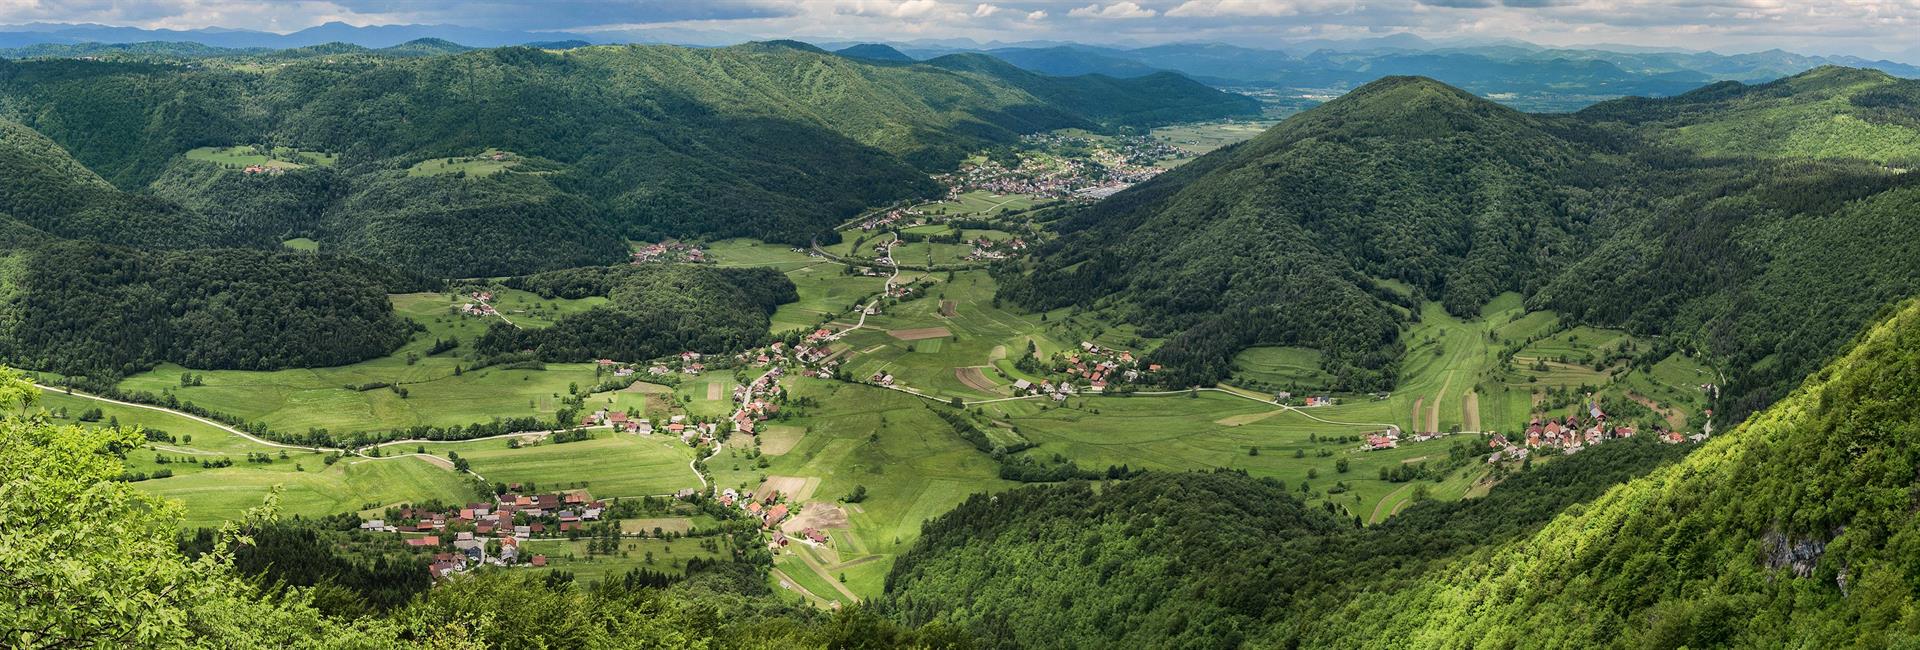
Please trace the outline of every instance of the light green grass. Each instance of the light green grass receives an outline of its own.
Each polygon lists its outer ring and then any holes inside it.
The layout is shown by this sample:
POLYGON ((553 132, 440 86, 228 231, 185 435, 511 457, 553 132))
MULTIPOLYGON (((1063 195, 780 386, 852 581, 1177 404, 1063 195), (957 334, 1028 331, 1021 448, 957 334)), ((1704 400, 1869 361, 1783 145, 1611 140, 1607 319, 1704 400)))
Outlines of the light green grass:
MULTIPOLYGON (((1315 501, 1326 501, 1364 517, 1388 495, 1406 484, 1379 480, 1378 470, 1425 456, 1434 461, 1448 457, 1448 446, 1457 442, 1478 443, 1477 438, 1463 437, 1424 443, 1408 443, 1397 449, 1373 452, 1362 451, 1358 442, 1334 442, 1327 437, 1364 435, 1378 426, 1324 424, 1270 405, 1215 392, 1202 392, 1196 399, 1183 396, 1086 397, 1070 399, 1063 408, 1050 402, 1013 402, 989 405, 985 409, 1012 422, 1023 436, 1041 445, 1027 454, 1063 454, 1085 467, 1100 469, 1111 466, 1170 471, 1222 468, 1244 470, 1254 476, 1277 478, 1292 487, 1308 482, 1315 501), (1339 480, 1352 490, 1343 494, 1324 494, 1339 480), (1349 461, 1349 471, 1343 475, 1335 469, 1340 458, 1349 461), (1317 471, 1317 478, 1308 479, 1309 470, 1317 471), (1305 451, 1305 458, 1295 458, 1296 451, 1305 451), (1259 455, 1248 453, 1257 446, 1259 455)), ((1309 410, 1315 416, 1343 422, 1354 410, 1335 407, 1309 410)), ((1459 478, 1461 495, 1478 471, 1459 478)))
POLYGON ((1058 334, 1036 314, 1026 314, 992 304, 996 285, 986 271, 959 271, 949 283, 946 272, 931 274, 937 280, 929 297, 895 305, 884 314, 867 318, 868 328, 849 335, 844 341, 859 353, 849 360, 848 370, 861 378, 883 371, 893 374, 899 382, 942 398, 959 397, 970 400, 1004 397, 1004 393, 979 391, 961 382, 955 373, 956 367, 989 366, 988 379, 998 384, 1011 384, 1015 375, 1011 363, 996 363, 994 352, 998 348, 1006 359, 1017 359, 1032 341, 1043 358, 1077 345, 1078 341, 1058 334), (928 328, 945 327, 953 334, 948 339, 930 339, 913 342, 914 352, 907 351, 909 343, 887 335, 885 331, 928 328), (956 314, 950 318, 938 315, 942 299, 956 302, 956 314))
MULTIPOLYGON (((586 582, 615 578, 629 570, 643 569, 672 574, 683 573, 688 562, 694 559, 716 560, 722 555, 709 552, 702 548, 700 539, 659 540, 655 539, 622 538, 618 554, 589 556, 586 550, 587 540, 543 539, 530 540, 522 545, 522 554, 540 554, 548 557, 548 566, 542 569, 522 568, 514 569, 539 572, 565 571, 573 574, 576 580, 586 582), (646 560, 649 553, 654 557, 651 563, 646 560)), ((720 541, 723 553, 729 548, 726 538, 714 538, 720 541)))
POLYGON ((504 172, 518 165, 519 161, 518 157, 510 153, 494 149, 489 149, 477 155, 424 160, 410 167, 406 173, 411 177, 423 177, 454 174, 464 174, 470 177, 487 176, 504 172), (509 157, 504 160, 494 160, 490 157, 498 153, 506 153, 509 157))
POLYGON ((700 487, 700 482, 689 465, 695 452, 675 437, 663 433, 650 435, 595 431, 595 439, 561 444, 543 443, 512 449, 506 439, 452 443, 402 444, 385 448, 390 451, 411 452, 422 447, 430 454, 445 457, 450 451, 469 461, 471 469, 491 482, 538 484, 542 489, 585 488, 598 498, 670 495, 681 489, 700 487))
POLYGON ((939 218, 946 218, 977 215, 990 216, 1029 209, 1038 204, 1034 197, 1027 195, 997 195, 982 189, 963 193, 951 200, 932 203, 920 206, 920 211, 939 218))
POLYGON ((304 237, 299 237, 286 240, 282 242, 282 247, 292 250, 311 252, 315 252, 319 251, 321 246, 318 241, 304 237))
POLYGON ((1242 122, 1236 121, 1187 124, 1157 128, 1152 131, 1153 136, 1189 153, 1194 158, 1229 145, 1253 138, 1272 126, 1272 122, 1242 122))
MULTIPOLYGON (((1016 484, 998 479, 995 461, 963 441, 918 398, 888 390, 806 378, 784 379, 795 397, 811 397, 822 404, 780 424, 805 428, 807 432, 790 453, 765 457, 769 467, 762 468, 742 449, 730 447, 708 463, 718 487, 753 488, 767 475, 810 477, 821 479, 813 500, 830 502, 861 485, 868 487, 868 500, 849 508, 851 534, 861 542, 857 549, 840 545, 844 562, 866 555, 881 555, 876 571, 883 575, 892 558, 917 539, 922 521, 945 512, 973 493, 1006 489, 1016 484)), ((856 592, 868 596, 877 595, 877 580, 864 592, 856 585, 856 592)), ((836 544, 849 544, 844 532, 835 531, 836 544)))
POLYGON ((1236 356, 1234 362, 1238 369, 1237 376, 1272 385, 1310 391, 1330 384, 1333 378, 1321 368, 1323 354, 1316 350, 1294 347, 1256 347, 1247 349, 1236 356))
POLYGON ((278 508, 285 515, 320 516, 337 513, 376 510, 400 503, 432 500, 459 502, 473 497, 467 483, 452 471, 417 458, 401 457, 380 459, 345 459, 330 467, 308 462, 304 472, 287 468, 265 469, 243 465, 136 483, 138 489, 181 502, 186 506, 188 527, 213 526, 222 521, 240 517, 250 508, 257 507, 274 486, 283 488, 278 508))
MULTIPOLYGON (((459 356, 495 319, 449 313, 462 300, 442 294, 409 294, 393 296, 397 312, 427 327, 393 355, 341 367, 271 371, 193 370, 205 385, 181 388, 178 377, 189 370, 169 363, 127 378, 119 386, 122 390, 175 394, 180 400, 261 423, 276 431, 291 432, 325 429, 332 433, 393 431, 419 425, 445 426, 483 422, 499 417, 552 417, 561 405, 560 398, 574 385, 591 386, 599 382, 593 364, 548 364, 546 370, 479 369, 455 374, 456 368, 473 365, 459 356), (360 392, 345 387, 373 382, 395 383, 409 389, 406 399, 386 388, 360 392), (437 337, 460 339, 464 347, 439 355, 425 355, 437 337)), ((524 292, 501 292, 498 304, 506 315, 527 327, 550 323, 552 318, 605 302, 599 298, 575 301, 545 301, 524 292)))
POLYGON ((185 155, 188 159, 217 163, 222 165, 243 167, 255 165, 293 169, 311 165, 330 167, 336 165, 337 155, 321 152, 304 151, 286 147, 274 147, 268 150, 250 145, 238 145, 229 147, 203 147, 188 151, 185 155))

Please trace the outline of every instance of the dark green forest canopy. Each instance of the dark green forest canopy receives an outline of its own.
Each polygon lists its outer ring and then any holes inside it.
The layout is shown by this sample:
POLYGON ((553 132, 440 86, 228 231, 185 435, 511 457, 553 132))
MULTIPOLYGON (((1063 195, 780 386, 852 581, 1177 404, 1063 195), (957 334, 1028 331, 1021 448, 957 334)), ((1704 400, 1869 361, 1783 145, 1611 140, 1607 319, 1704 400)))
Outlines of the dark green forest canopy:
MULTIPOLYGON (((123 190, 147 187, 182 204, 263 204, 296 213, 288 228, 309 227, 309 205, 324 206, 328 227, 380 262, 411 266, 422 261, 395 254, 424 236, 436 244, 472 240, 476 262, 426 261, 457 276, 549 269, 512 256, 516 246, 541 245, 604 261, 605 239, 675 236, 749 236, 789 243, 833 237, 831 226, 867 207, 939 192, 926 175, 948 169, 974 151, 1037 131, 1069 127, 1096 128, 1256 114, 1255 102, 1176 77, 1130 79, 1042 77, 1007 66, 880 65, 776 43, 712 49, 653 46, 579 48, 562 52, 510 47, 431 57, 357 56, 299 58, 264 66, 39 60, 0 63, 0 116, 19 120, 67 149, 80 162, 123 190), (505 210, 498 192, 451 193, 432 189, 439 211, 406 208, 407 197, 367 197, 415 190, 392 173, 429 158, 472 155, 494 148, 549 161, 534 200, 525 188, 512 193, 543 206, 565 206, 585 231, 571 238, 530 240, 520 235, 546 226, 546 209, 505 210), (240 184, 213 181, 169 167, 180 154, 197 147, 260 143, 340 154, 339 173, 327 183, 240 184), (453 232, 436 222, 470 211, 507 218, 487 225, 510 235, 497 241, 453 232), (368 202, 400 207, 363 224, 354 204, 368 202)), ((194 233, 215 239, 257 239, 242 223, 238 232, 194 233)), ((96 238, 127 242, 143 236, 108 230, 96 238)), ((207 226, 234 225, 231 215, 216 215, 207 226)))
POLYGON ((612 304, 563 317, 546 330, 524 330, 502 323, 494 325, 475 345, 483 355, 507 355, 531 351, 537 358, 548 361, 583 361, 601 358, 641 361, 686 351, 730 352, 766 341, 771 315, 780 304, 799 299, 794 285, 782 272, 767 268, 720 268, 698 265, 653 264, 637 266, 591 267, 544 273, 510 280, 507 285, 551 298, 609 297, 612 304))
POLYGON ((1320 349, 1337 386, 1356 391, 1391 387, 1395 374, 1407 298, 1380 286, 1379 279, 1403 281, 1458 315, 1472 315, 1498 292, 1519 291, 1533 307, 1559 310, 1572 321, 1671 338, 1680 346, 1705 352, 1727 375, 1716 410, 1732 422, 1770 403, 1840 350, 1839 345, 1884 306, 1920 291, 1920 258, 1912 251, 1915 177, 1908 164, 1920 150, 1920 83, 1869 71, 1824 68, 1764 85, 1719 84, 1671 99, 1606 102, 1571 116, 1527 116, 1423 78, 1387 78, 1288 120, 1252 141, 1225 149, 1056 222, 1061 238, 1041 248, 1033 261, 1001 268, 1002 296, 1032 308, 1103 307, 1169 341, 1153 354, 1173 384, 1209 384, 1231 375, 1233 354, 1251 345, 1296 345, 1320 349))
POLYGON ((0 356, 7 364, 98 378, 117 378, 167 361, 196 368, 260 370, 340 365, 386 354, 406 341, 415 326, 396 315, 386 295, 391 275, 361 260, 336 256, 229 249, 153 252, 108 245, 48 238, 0 253, 7 272, 0 284, 8 297, 0 309, 0 356))
POLYGON ((1860 338, 1847 354, 1812 376, 1793 394, 1680 461, 1563 514, 1537 533, 1460 561, 1391 592, 1378 592, 1353 600, 1306 635, 1303 645, 1392 646, 1410 638, 1447 639, 1460 646, 1538 645, 1575 647, 1891 647, 1912 643, 1920 631, 1915 611, 1920 578, 1912 563, 1920 554, 1920 521, 1912 507, 1914 474, 1920 460, 1920 304, 1909 302, 1860 338))
POLYGON ((1383 525, 1357 530, 1350 521, 1304 505, 1287 485, 1233 473, 1158 473, 1093 489, 1083 484, 1031 487, 995 495, 978 495, 926 526, 926 534, 894 567, 881 608, 909 624, 942 623, 978 636, 985 647, 1238 647, 1259 639, 1293 638, 1358 593, 1390 588, 1464 553, 1529 535, 1569 505, 1591 500, 1611 486, 1681 457, 1686 450, 1645 440, 1607 445, 1515 476, 1480 500, 1418 503, 1383 525))

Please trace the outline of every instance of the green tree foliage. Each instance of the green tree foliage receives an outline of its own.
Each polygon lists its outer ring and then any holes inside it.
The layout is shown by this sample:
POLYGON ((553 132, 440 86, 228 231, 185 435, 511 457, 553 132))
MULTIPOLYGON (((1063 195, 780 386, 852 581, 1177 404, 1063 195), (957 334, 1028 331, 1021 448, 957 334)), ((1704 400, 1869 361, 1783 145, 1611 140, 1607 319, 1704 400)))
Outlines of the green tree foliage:
POLYGON ((1390 306, 1411 302, 1377 285, 1371 278, 1400 279, 1441 300, 1453 313, 1472 313, 1500 290, 1529 290, 1569 240, 1570 221, 1558 204, 1553 178, 1567 173, 1574 151, 1542 121, 1426 79, 1388 77, 1297 117, 1246 143, 1220 152, 1061 220, 1062 239, 1043 249, 1031 273, 1002 273, 1003 295, 1035 309, 1085 304, 1119 294, 1126 318, 1172 338, 1150 358, 1169 367, 1165 380, 1176 385, 1209 384, 1230 375, 1233 354, 1251 345, 1296 345, 1320 349, 1339 387, 1373 391, 1390 385, 1395 374, 1399 315, 1390 306))
POLYGON ((1919 292, 1920 264, 1905 243, 1915 239, 1916 164, 1920 157, 1920 83, 1863 70, 1824 68, 1764 85, 1717 84, 1675 98, 1607 101, 1573 115, 1525 116, 1427 80, 1389 77, 1289 120, 1250 142, 1215 153, 1093 207, 1068 212, 1055 226, 1063 237, 1039 249, 1037 261, 999 267, 1002 296, 1032 308, 1100 307, 1169 339, 1150 359, 1168 367, 1161 380, 1174 385, 1207 384, 1232 376, 1234 354, 1251 345, 1297 345, 1320 350, 1334 385, 1351 389, 1385 388, 1397 374, 1399 328, 1420 300, 1435 299, 1456 315, 1473 315, 1498 292, 1515 291, 1577 323, 1629 329, 1667 342, 1634 361, 1645 368, 1674 352, 1701 353, 1725 375, 1701 382, 1719 384, 1718 420, 1732 423, 1780 398, 1892 302, 1919 292), (1407 296, 1373 280, 1400 280, 1415 289, 1407 296))
POLYGON ((771 313, 782 303, 798 300, 795 285, 777 270, 762 268, 720 268, 696 265, 657 265, 590 267, 544 273, 512 280, 508 284, 549 297, 576 298, 607 295, 612 304, 560 318, 552 327, 538 330, 519 329, 503 323, 494 325, 474 346, 485 355, 505 355, 531 350, 543 361, 579 361, 601 358, 644 360, 689 350, 716 352, 741 349, 765 341, 771 313))
POLYGON ((36 390, 14 371, 0 372, 0 398, 9 414, 0 421, 0 520, 17 523, 0 529, 0 577, 8 587, 0 592, 0 604, 8 613, 0 627, 4 645, 23 647, 176 647, 375 646, 392 640, 390 627, 376 621, 353 626, 332 622, 310 606, 304 591, 265 591, 240 578, 231 565, 233 542, 248 543, 246 538, 223 534, 205 554, 191 560, 177 551, 174 540, 181 508, 113 479, 123 471, 113 452, 144 443, 137 429, 58 427, 19 412, 36 398, 36 390))
POLYGON ((1309 508, 1287 484, 1226 472, 1204 474, 1158 473, 1092 490, 1083 483, 1038 487, 975 497, 927 525, 925 536, 894 566, 881 607, 909 625, 935 622, 974 634, 985 647, 1229 647, 1290 639, 1360 593, 1388 589, 1460 554, 1529 535, 1567 507, 1598 496, 1612 485, 1678 459, 1687 450, 1642 439, 1598 446, 1579 455, 1509 479, 1484 498, 1458 502, 1420 502, 1380 526, 1359 529, 1330 506, 1309 508))
MULTIPOLYGON (((333 230, 360 238, 356 245, 396 263, 411 263, 404 250, 483 242, 491 230, 509 235, 494 251, 512 253, 511 243, 539 243, 545 254, 603 256, 616 237, 751 236, 795 244, 834 236, 831 226, 867 207, 939 192, 926 174, 951 167, 973 151, 1045 129, 1137 125, 1258 113, 1255 102, 1171 74, 1132 79, 1041 77, 984 57, 959 57, 936 64, 901 65, 851 60, 793 42, 704 49, 665 46, 580 48, 563 51, 505 48, 437 56, 292 56, 265 68, 217 61, 191 66, 72 60, 0 61, 0 115, 26 122, 123 189, 156 183, 160 194, 191 205, 214 202, 282 208, 327 199, 333 230), (333 194, 293 194, 240 180, 213 184, 165 171, 178 155, 195 147, 264 142, 339 153, 345 185, 333 194), (507 176, 543 175, 552 186, 465 191, 397 180, 393 174, 426 158, 470 155, 492 147, 553 163, 507 176), (456 230, 453 221, 476 214, 488 217, 478 233, 456 230), (514 242, 561 228, 555 217, 585 232, 514 242)), ((208 225, 249 225, 275 217, 226 214, 208 220, 208 225)), ((95 236, 125 242, 137 237, 109 229, 95 236)), ((546 264, 516 267, 516 273, 557 267, 546 264)), ((492 259, 493 265, 538 260, 492 259)))
POLYGON ((1913 559, 1920 556, 1920 522, 1911 506, 1914 469, 1920 463, 1913 437, 1920 434, 1920 304, 1910 303, 1860 338, 1852 351, 1809 379, 1798 391, 1679 462, 1616 489, 1582 508, 1567 511, 1538 532, 1456 562, 1396 592, 1375 594, 1350 603, 1307 637, 1306 645, 1335 640, 1344 645, 1394 645, 1397 638, 1452 639, 1457 646, 1517 644, 1640 647, 1744 645, 1758 647, 1897 646, 1912 642, 1920 630, 1913 559))
POLYGON ((395 314, 386 296, 387 273, 350 258, 231 249, 149 253, 119 247, 79 242, 53 242, 4 253, 10 271, 3 281, 12 296, 0 309, 0 356, 15 364, 69 374, 109 377, 133 373, 164 361, 196 368, 266 369, 338 365, 383 355, 405 342, 413 326, 395 314))

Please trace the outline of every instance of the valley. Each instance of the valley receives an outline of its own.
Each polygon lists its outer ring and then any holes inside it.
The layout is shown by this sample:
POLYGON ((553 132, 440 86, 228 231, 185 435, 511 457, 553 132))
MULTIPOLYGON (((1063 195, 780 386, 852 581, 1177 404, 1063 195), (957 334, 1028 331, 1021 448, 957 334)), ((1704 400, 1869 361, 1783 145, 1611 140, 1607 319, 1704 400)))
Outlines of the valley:
POLYGON ((1866 647, 1899 645, 1914 628, 1912 445, 1920 305, 1920 82, 1865 68, 1817 67, 1746 83, 1672 71, 1677 61, 1763 66, 1745 57, 1614 56, 1535 63, 1562 81, 1530 95, 1362 70, 1371 60, 1417 71, 1494 54, 1256 56, 1245 48, 1031 49, 912 56, 880 43, 831 50, 792 40, 709 47, 551 43, 485 49, 425 40, 391 48, 232 51, 155 45, 0 60, 0 483, 9 496, 0 520, 35 522, 0 539, 0 574, 51 580, 62 604, 100 574, 104 594, 41 618, 78 626, 123 592, 183 623, 133 623, 119 645, 303 646, 302 633, 340 631, 340 647, 1108 647, 1839 646, 1872 627, 1866 647), (1281 62, 1321 78, 1242 77, 1265 101, 1157 67, 1204 67, 1253 76, 1248 60, 1281 62), (104 557, 165 576, 119 579, 104 557), (22 563, 78 548, 98 561, 22 563), (1090 68, 1100 73, 1051 76, 1033 67, 1090 68))

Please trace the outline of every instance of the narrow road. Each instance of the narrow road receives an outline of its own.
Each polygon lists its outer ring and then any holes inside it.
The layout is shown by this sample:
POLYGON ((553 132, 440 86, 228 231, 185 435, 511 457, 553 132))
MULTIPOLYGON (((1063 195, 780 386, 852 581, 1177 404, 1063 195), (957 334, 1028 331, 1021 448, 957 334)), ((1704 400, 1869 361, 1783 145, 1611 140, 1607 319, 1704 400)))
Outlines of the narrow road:
POLYGON ((347 452, 347 450, 335 448, 302 446, 280 443, 260 438, 241 430, 210 419, 173 409, 112 399, 62 387, 55 387, 36 383, 35 386, 45 390, 117 405, 166 413, 196 421, 219 429, 260 445, 277 448, 319 452, 347 452))
POLYGON ((804 563, 817 575, 823 579, 839 593, 853 603, 861 603, 861 598, 855 594, 830 573, 807 552, 803 549, 796 553, 804 563))
POLYGON ((1367 522, 1370 525, 1383 521, 1388 515, 1381 510, 1389 503, 1392 502, 1395 497, 1413 488, 1413 484, 1409 483, 1383 497, 1376 505, 1367 522))

